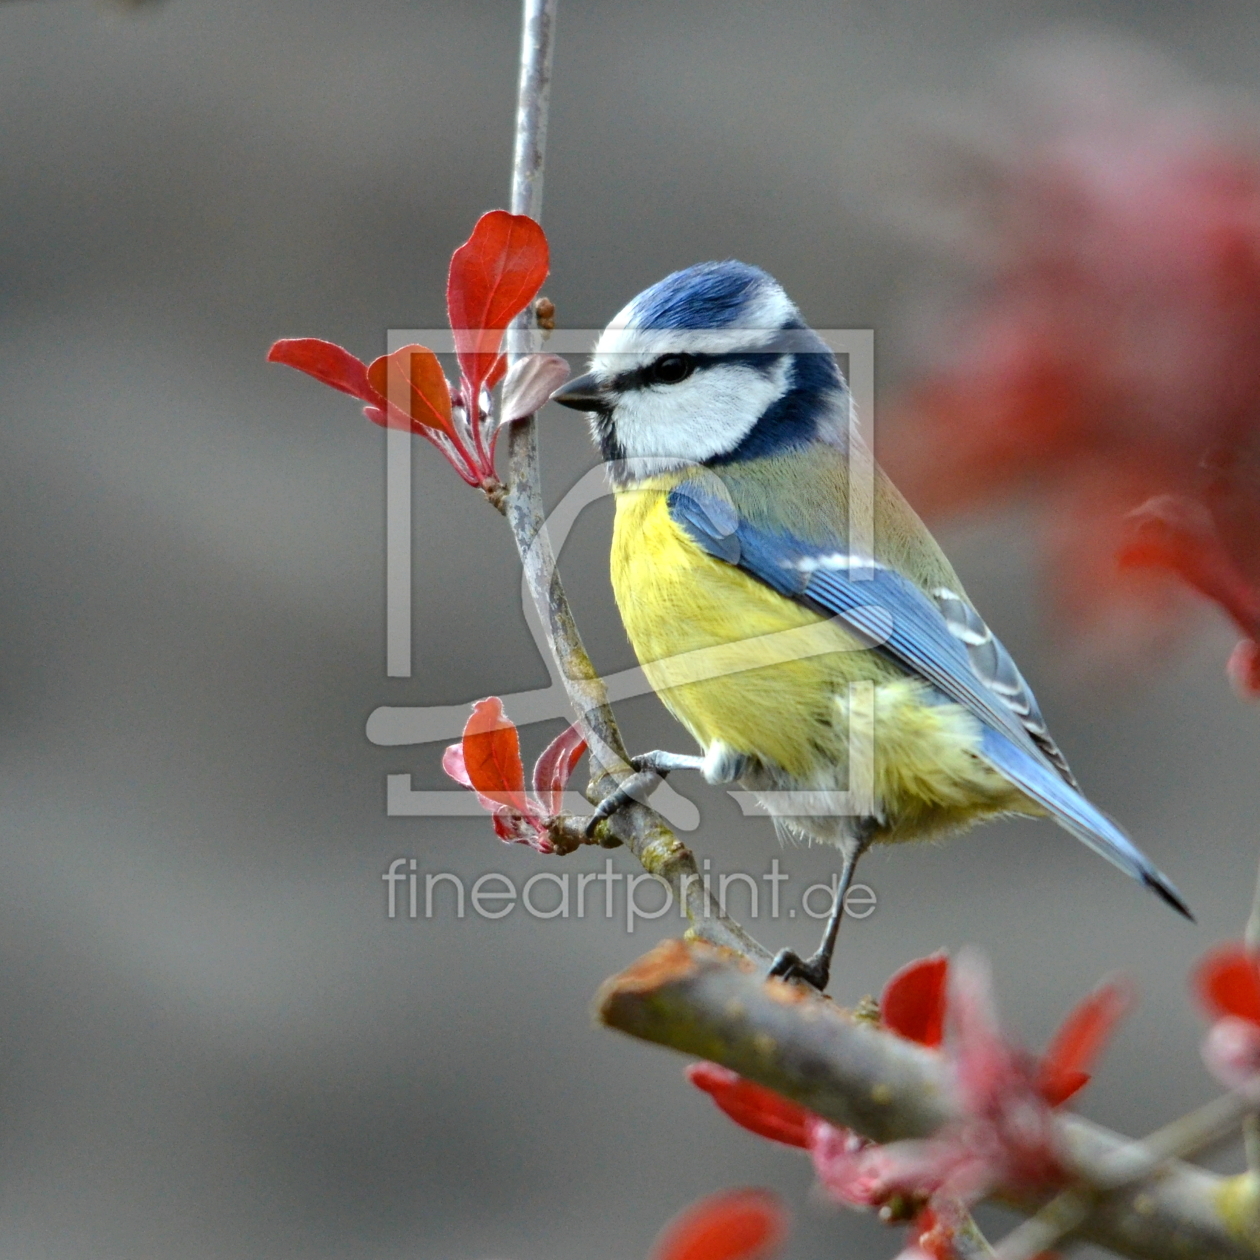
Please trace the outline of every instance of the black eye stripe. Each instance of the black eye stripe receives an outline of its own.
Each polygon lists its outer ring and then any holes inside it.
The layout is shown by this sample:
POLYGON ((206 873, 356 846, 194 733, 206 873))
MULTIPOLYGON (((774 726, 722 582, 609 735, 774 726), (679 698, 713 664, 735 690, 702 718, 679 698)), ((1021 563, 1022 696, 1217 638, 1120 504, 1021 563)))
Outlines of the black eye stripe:
POLYGON ((784 356, 782 352, 769 350, 762 352, 745 352, 725 354, 710 354, 702 353, 662 355, 651 363, 619 374, 613 379, 612 386, 617 392, 622 393, 664 383, 654 375, 654 370, 663 360, 671 358, 685 358, 691 361, 692 370, 685 375, 691 375, 723 364, 736 364, 751 367, 768 378, 784 356))

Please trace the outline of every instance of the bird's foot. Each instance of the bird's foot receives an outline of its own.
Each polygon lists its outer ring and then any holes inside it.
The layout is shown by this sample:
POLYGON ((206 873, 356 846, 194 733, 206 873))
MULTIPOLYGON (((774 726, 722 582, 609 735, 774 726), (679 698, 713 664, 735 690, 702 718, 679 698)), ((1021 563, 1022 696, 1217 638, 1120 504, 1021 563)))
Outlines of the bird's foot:
POLYGON ((600 801, 586 825, 586 836, 591 837, 598 824, 634 802, 645 803, 658 784, 674 769, 701 769, 702 760, 698 757, 659 751, 653 751, 629 758, 633 771, 616 789, 600 801))
POLYGON ((792 949, 782 949, 774 958, 768 972, 768 977, 777 978, 789 981, 800 980, 821 992, 825 991, 829 980, 830 958, 821 953, 817 953, 807 960, 803 960, 792 949))

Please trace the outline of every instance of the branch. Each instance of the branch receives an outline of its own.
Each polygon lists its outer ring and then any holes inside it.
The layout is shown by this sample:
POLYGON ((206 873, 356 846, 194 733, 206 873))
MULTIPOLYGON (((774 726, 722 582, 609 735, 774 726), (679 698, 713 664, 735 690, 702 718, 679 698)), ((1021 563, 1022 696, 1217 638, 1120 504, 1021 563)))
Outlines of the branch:
MULTIPOLYGON (((1075 1233, 1105 1195, 1136 1184, 1157 1174, 1170 1160, 1191 1156, 1234 1134, 1256 1106, 1255 1089, 1225 1094, 1108 1157, 1104 1168, 1096 1170, 1090 1183, 1075 1186, 1059 1194, 1005 1238, 996 1249, 996 1260, 1033 1260, 1057 1244, 1061 1239, 1075 1233)), ((1254 1214, 1252 1178, 1240 1177, 1223 1184, 1232 1207, 1254 1214)), ((1240 1224, 1248 1218, 1233 1214, 1240 1224)), ((1250 1237, 1250 1222, 1244 1227, 1250 1237)))
MULTIPOLYGON (((509 433, 509 486, 506 513, 547 641, 563 677, 568 695, 585 729, 590 750, 593 798, 602 799, 632 770, 603 682, 585 650, 560 580, 545 523, 535 421, 532 417, 512 424, 509 433)), ((601 825, 596 836, 608 848, 624 844, 648 872, 667 880, 686 909, 695 934, 755 958, 769 960, 771 953, 722 913, 704 892, 693 855, 653 809, 635 803, 601 825)), ((540 218, 553 41, 557 0, 525 0, 511 207, 514 213, 540 218)), ((536 318, 532 306, 512 326, 512 359, 538 349, 536 318)))
MULTIPOLYGON (((604 985, 597 998, 597 1017, 607 1025, 637 1037, 715 1061, 806 1106, 827 1119, 881 1143, 929 1135, 952 1117, 948 1080, 938 1054, 853 1019, 829 1001, 799 986, 764 980, 751 966, 703 945, 667 941, 604 985)), ((1230 1207, 1238 1182, 1171 1160, 1114 1189, 1104 1190, 1083 1221, 1073 1223, 1075 1234, 1135 1260, 1258 1260, 1260 1245, 1230 1207)), ((1064 1115, 1061 1132, 1074 1167, 1090 1186, 1106 1187, 1131 1168, 1137 1146, 1128 1139, 1072 1115, 1064 1115)), ((997 1196, 1026 1215, 1036 1213, 1046 1202, 1011 1190, 997 1196)))

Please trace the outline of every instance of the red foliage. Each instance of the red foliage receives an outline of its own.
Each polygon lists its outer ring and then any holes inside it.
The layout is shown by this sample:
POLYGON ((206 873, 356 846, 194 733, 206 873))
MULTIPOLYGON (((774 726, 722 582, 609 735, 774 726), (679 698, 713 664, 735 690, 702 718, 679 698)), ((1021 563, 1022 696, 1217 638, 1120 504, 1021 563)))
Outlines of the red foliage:
POLYGON ((1091 1079, 1088 1071, 1107 1044, 1118 1024, 1132 1004, 1131 986, 1119 981, 1113 981, 1102 985, 1078 1004, 1061 1024, 1038 1065, 1037 1090, 1049 1106, 1057 1107, 1079 1092, 1091 1079))
POLYGON ((910 963, 894 974, 886 984, 880 1002, 881 1024, 908 1039, 933 1048, 940 1046, 943 1036, 948 960, 945 954, 939 953, 910 963))
POLYGON ((500 700, 493 696, 475 703, 460 743, 448 746, 441 762, 447 775, 474 791, 483 807, 491 814, 496 834, 506 843, 525 843, 547 855, 555 851, 548 826, 561 809, 563 790, 587 746, 577 726, 567 727, 541 754, 532 773, 536 796, 526 794, 517 728, 505 714, 500 700))
POLYGON ((532 778, 533 788, 546 813, 550 816, 559 815, 562 805, 562 794, 579 760, 586 749, 586 743, 578 726, 574 724, 569 726, 545 749, 536 762, 532 778))
POLYGON ((1051 1112, 1089 1082, 1089 1070, 1132 1000, 1129 986, 1115 981, 1103 985, 1072 1009, 1040 1060, 1010 1043, 1001 1034, 993 1012, 987 969, 974 957, 952 967, 942 953, 907 964, 888 981, 881 1000, 881 1021, 889 1030, 925 1046, 942 1046, 955 1088, 959 1117, 931 1139, 878 1145, 829 1122, 804 1107, 717 1064, 691 1064, 686 1073, 733 1120, 756 1135, 810 1151, 820 1182, 837 1198, 855 1207, 884 1207, 893 1203, 914 1208, 913 1243, 904 1257, 952 1258, 952 1239, 961 1204, 966 1205, 1000 1185, 1046 1190, 1062 1183, 1066 1175, 1051 1112))
POLYGON ((461 371, 460 389, 453 394, 433 350, 412 344, 366 365, 338 345, 312 338, 278 340, 270 349, 267 360, 290 365, 365 403, 364 414, 376 424, 422 436, 438 447, 465 482, 489 490, 499 486, 494 467, 494 448, 500 424, 530 415, 568 375, 567 365, 555 355, 530 355, 518 362, 513 386, 505 385, 503 404, 497 417, 488 393, 504 375, 506 360, 500 352, 505 331, 512 319, 532 302, 548 272, 548 245, 542 229, 530 218, 493 210, 480 218, 470 238, 452 256, 446 298, 461 371))
POLYGON ((1217 1018, 1232 1016, 1260 1026, 1260 960, 1240 942, 1231 942, 1218 947, 1201 960, 1194 974, 1193 985, 1202 1003, 1217 1018))
POLYGON ((690 1065, 686 1070, 689 1081, 711 1096, 719 1108, 739 1125, 758 1135, 787 1145, 809 1149, 813 1127, 824 1121, 804 1107, 715 1063, 701 1061, 690 1065))
POLYGON ((461 394, 466 399, 478 398, 481 388, 493 388, 507 367, 499 352, 504 334, 512 319, 535 298, 549 270, 548 243, 541 227, 528 217, 497 210, 481 216, 471 236, 452 256, 448 277, 447 306, 462 375, 461 394))
MULTIPOLYGON (((738 1124, 757 1135, 792 1146, 809 1149, 817 1126, 840 1132, 806 1108, 719 1065, 703 1061, 688 1067, 687 1076, 694 1085, 712 1096, 717 1106, 738 1124)), ((927 1046, 940 1045, 948 961, 942 953, 907 964, 890 979, 881 998, 881 1022, 893 1032, 927 1046)))
POLYGON ((1038 1090, 1037 1061, 1002 1038, 994 1016, 987 972, 977 960, 964 958, 951 969, 945 1051, 954 1085, 958 1117, 928 1140, 858 1145, 835 1134, 821 1136, 811 1150, 819 1179, 833 1195, 852 1205, 877 1206, 896 1200, 927 1205, 946 1221, 999 1185, 1040 1192, 1061 1185, 1067 1176, 1050 1108, 1038 1090))
MULTIPOLYGON (((412 431, 417 431, 417 427, 440 430, 457 443, 458 437, 452 423, 452 403, 449 388, 436 355, 424 346, 411 345, 375 360, 367 369, 368 381, 377 394, 389 400, 392 411, 400 411, 410 419, 412 431)), ((386 427, 390 427, 388 414, 368 416, 386 427)))
POLYGON ((513 807, 522 813, 528 806, 524 791, 524 771, 521 761, 517 728, 505 716, 501 701, 495 696, 476 703, 465 727, 460 745, 465 770, 473 790, 499 805, 513 807))
MULTIPOLYGON (((1057 1108, 1090 1082, 1088 1071, 1131 1003, 1130 986, 1115 980, 1101 986, 1076 1006, 1063 1022, 1043 1057, 1035 1063, 1035 1088, 1046 1105, 1057 1108)), ((699 1062, 686 1069, 690 1081, 713 1098, 718 1107, 734 1121, 755 1134, 789 1145, 809 1149, 818 1126, 833 1127, 804 1107, 715 1063, 699 1062)), ((888 1030, 932 1049, 942 1044, 950 966, 946 955, 939 953, 909 963, 889 978, 880 1001, 881 1024, 888 1030)))
MULTIPOLYGON (((1260 697, 1260 579, 1253 579, 1239 567, 1238 557, 1230 551, 1210 511, 1200 502, 1186 497, 1163 495, 1149 501, 1130 515, 1131 533, 1118 555, 1121 568, 1161 568, 1172 573, 1220 607, 1248 637, 1237 644, 1227 668, 1232 684, 1245 699, 1260 697)), ((1256 547, 1254 539, 1238 550, 1250 554, 1256 547)), ((1255 525, 1260 538, 1260 501, 1255 525)), ((1260 484, 1255 490, 1260 500, 1260 484)))
POLYGON ((379 397, 369 383, 367 369, 361 361, 339 346, 314 338, 281 339, 272 345, 267 357, 268 362, 284 363, 308 374, 328 385, 361 400, 375 400, 379 397))
MULTIPOLYGON (((994 159, 984 240, 990 263, 973 304, 950 320, 947 361, 925 374, 899 404, 897 422, 881 434, 882 459, 916 505, 930 513, 968 508, 1027 491, 1041 505, 1045 536, 1067 608, 1100 624, 1125 609, 1172 610, 1157 572, 1171 572, 1221 607, 1246 637, 1230 673, 1244 694, 1260 695, 1260 283, 1260 144, 1194 98, 1162 105, 1123 102, 1123 72, 1108 63, 1097 81, 1082 82, 1057 66, 1057 99, 1038 96, 1037 115, 1012 109, 1001 159, 994 159)), ((974 182, 967 190, 978 202, 984 194, 974 182)))
POLYGON ((1210 1070, 1231 1089, 1253 1084, 1260 1069, 1260 958, 1241 943, 1228 943, 1218 947, 1205 957, 1196 969, 1192 982, 1198 998, 1215 1020, 1202 1046, 1203 1058, 1210 1070))
POLYGON ((776 1197, 765 1190, 740 1189, 714 1195, 691 1206, 665 1228, 652 1251, 652 1260, 764 1260, 778 1250, 786 1234, 786 1216, 776 1197))

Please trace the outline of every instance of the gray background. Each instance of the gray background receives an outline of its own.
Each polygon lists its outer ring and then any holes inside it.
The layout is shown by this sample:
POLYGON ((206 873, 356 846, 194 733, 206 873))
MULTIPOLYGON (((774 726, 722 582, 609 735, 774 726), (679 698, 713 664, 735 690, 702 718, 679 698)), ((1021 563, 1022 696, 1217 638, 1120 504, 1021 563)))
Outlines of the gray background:
MULTIPOLYGON (((484 821, 385 818, 385 773, 440 787, 439 748, 375 749, 363 737, 365 716, 378 704, 457 703, 546 681, 519 610, 515 557, 502 522, 425 449, 416 455, 416 673, 409 681, 383 676, 383 439, 345 398, 262 360, 277 335, 324 335, 370 357, 391 328, 440 323, 446 259, 480 212, 506 200, 517 31, 514 3, 175 1, 134 14, 67 1, 0 6, 0 818, 0 1255, 30 1257, 448 1257, 469 1260, 643 1256, 662 1221, 695 1196, 738 1182, 778 1186, 794 1207, 793 1258, 893 1255, 900 1240, 870 1219, 835 1213, 811 1198, 806 1161, 736 1130, 681 1079, 681 1060, 592 1028, 587 1005, 598 983, 671 929, 529 919, 386 921, 380 872, 400 854, 429 871, 534 873, 541 860, 497 844, 484 821)), ((1260 16, 1250 3, 1142 3, 561 3, 545 218, 555 266, 547 288, 568 325, 596 325, 665 271, 707 257, 739 256, 775 272, 815 324, 876 328, 884 386, 904 370, 924 261, 882 224, 863 135, 888 105, 965 98, 1015 40, 1087 21, 1164 46, 1205 83, 1247 89, 1260 67, 1260 16)), ((987 516, 943 531, 973 595, 1023 664, 1082 780, 1179 882, 1201 920, 1190 928, 1046 823, 995 826, 939 848, 872 856, 863 872, 882 898, 876 915, 845 932, 833 992, 852 1001, 917 953, 976 942, 993 955, 1005 1017, 1037 1046, 1078 994, 1116 967, 1136 975, 1144 997, 1081 1106, 1127 1132, 1145 1131, 1210 1095, 1184 973, 1207 945, 1240 930, 1251 892, 1260 801, 1260 715, 1231 698, 1222 671, 1231 635, 1205 611, 1192 639, 1139 680, 1106 685, 1065 669, 1023 517, 987 516)), ((610 669, 631 663, 606 585, 607 504, 584 517, 563 566, 597 662, 610 669)), ((719 869, 764 872, 775 849, 769 827, 691 786, 706 821, 697 846, 719 869)), ((541 421, 550 490, 558 495, 594 458, 575 416, 554 409, 541 421)), ((632 746, 684 746, 650 698, 624 706, 632 746)), ((797 887, 834 869, 827 852, 783 854, 797 887)), ((760 924, 772 944, 812 945, 811 923, 760 924)), ((584 853, 566 869, 594 869, 604 855, 584 853)))

